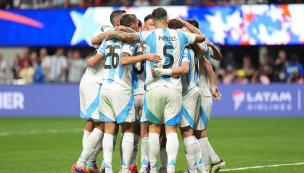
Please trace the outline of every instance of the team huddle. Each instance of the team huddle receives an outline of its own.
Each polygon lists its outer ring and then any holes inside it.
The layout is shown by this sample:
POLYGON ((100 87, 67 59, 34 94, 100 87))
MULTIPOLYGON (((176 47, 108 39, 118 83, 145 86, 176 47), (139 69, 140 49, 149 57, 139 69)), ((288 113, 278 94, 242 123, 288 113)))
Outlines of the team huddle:
POLYGON ((159 7, 144 19, 145 31, 142 31, 141 21, 133 14, 128 14, 123 10, 113 11, 109 19, 114 27, 102 26, 103 33, 92 39, 92 44, 97 45, 95 55, 87 61, 88 67, 80 83, 80 116, 86 120, 82 144, 83 150, 76 164, 71 167, 72 172, 79 173, 97 173, 101 172, 112 173, 113 152, 115 148, 117 135, 120 124, 122 138, 120 142, 120 173, 149 173, 174 173, 179 146, 176 128, 180 128, 185 150, 188 167, 185 173, 215 173, 225 166, 225 162, 216 155, 208 140, 206 132, 212 105, 212 97, 216 100, 221 100, 221 95, 216 86, 215 75, 208 58, 221 60, 221 53, 213 43, 206 39, 200 31, 198 22, 194 19, 183 20, 178 18, 168 20, 166 9, 159 7), (140 168, 138 171, 136 161, 140 138, 141 140, 141 159, 140 168), (103 161, 99 170, 96 165, 96 158, 103 149, 103 161), (162 166, 157 170, 157 160, 159 154, 162 166), (209 168, 209 158, 212 162, 209 168))

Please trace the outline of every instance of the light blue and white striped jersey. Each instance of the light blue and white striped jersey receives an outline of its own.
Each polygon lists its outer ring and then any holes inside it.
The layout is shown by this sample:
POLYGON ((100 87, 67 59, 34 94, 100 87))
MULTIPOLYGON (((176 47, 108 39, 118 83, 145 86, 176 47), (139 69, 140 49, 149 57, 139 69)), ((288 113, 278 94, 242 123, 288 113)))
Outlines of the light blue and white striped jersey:
MULTIPOLYGON (((187 33, 174 30, 166 28, 158 28, 153 31, 143 31, 137 34, 139 38, 139 42, 142 44, 146 43, 146 53, 154 53, 158 55, 162 58, 162 64, 163 64, 162 68, 167 69, 171 69, 180 66, 182 61, 182 56, 184 51, 184 47, 195 42, 195 35, 191 33, 187 33)), ((147 90, 151 89, 158 86, 165 86, 169 88, 177 91, 182 92, 181 78, 172 76, 153 77, 151 72, 151 68, 157 68, 152 65, 157 63, 146 61, 145 70, 146 74, 146 78, 145 85, 147 90)))
MULTIPOLYGON (((203 95, 208 97, 211 96, 210 87, 211 89, 210 85, 210 82, 208 78, 207 73, 205 71, 203 66, 199 65, 199 85, 201 90, 203 94, 203 95)), ((206 52, 202 55, 201 56, 200 54, 201 58, 205 58, 203 57, 204 55, 209 62, 210 60, 209 61, 210 57, 210 53, 209 48, 205 43, 201 43, 201 45, 205 48, 206 52)))
MULTIPOLYGON (((82 79, 91 80, 101 84, 102 82, 102 78, 103 70, 105 63, 105 58, 103 58, 100 62, 99 64, 94 67, 88 67, 85 72, 82 78, 82 79)), ((101 46, 97 49, 95 50, 98 52, 100 48, 101 50, 101 46)), ((92 56, 95 57, 95 56, 96 55, 92 56)))
MULTIPOLYGON (((134 95, 143 94, 145 94, 144 84, 145 78, 144 67, 145 61, 140 61, 142 62, 138 62, 134 64, 133 63, 132 77, 133 89, 134 95)), ((145 51, 144 46, 140 45, 141 44, 136 44, 136 51, 133 56, 136 56, 145 54, 145 51)))
POLYGON ((103 30, 105 32, 107 32, 114 29, 116 28, 110 26, 106 26, 103 30))
POLYGON ((110 40, 104 41, 99 50, 98 53, 104 55, 106 60, 102 76, 102 88, 116 91, 124 94, 128 94, 133 91, 132 90, 132 76, 131 78, 132 65, 121 66, 120 61, 122 52, 127 52, 130 56, 134 54, 135 46, 135 44, 129 44, 125 42, 114 39, 110 40))
POLYGON ((199 86, 198 85, 199 81, 198 74, 198 59, 195 55, 195 53, 191 47, 189 46, 187 46, 184 51, 183 57, 188 59, 189 65, 189 73, 185 75, 182 76, 182 95, 185 96, 190 96, 194 94, 200 90, 199 86))

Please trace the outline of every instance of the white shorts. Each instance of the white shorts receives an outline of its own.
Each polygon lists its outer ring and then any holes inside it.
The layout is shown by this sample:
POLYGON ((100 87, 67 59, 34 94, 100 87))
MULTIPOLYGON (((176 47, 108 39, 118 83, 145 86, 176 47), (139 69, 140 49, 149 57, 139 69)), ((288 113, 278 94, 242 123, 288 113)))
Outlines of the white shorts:
POLYGON ((190 126, 193 130, 195 126, 195 124, 200 115, 200 109, 201 105, 202 97, 201 91, 200 90, 190 96, 184 96, 183 99, 183 109, 182 113, 181 122, 179 123, 179 127, 185 127, 190 126))
POLYGON ((115 91, 101 88, 100 92, 99 107, 99 117, 102 122, 117 122, 118 124, 126 122, 134 122, 135 120, 134 98, 133 92, 127 95, 128 94, 123 94, 115 91))
POLYGON ((163 122, 167 125, 175 125, 179 123, 181 118, 182 110, 182 95, 181 93, 168 88, 164 86, 158 86, 146 92, 146 94, 144 102, 144 109, 145 115, 148 121, 154 124, 160 124, 163 122))
POLYGON ((101 84, 95 82, 90 80, 82 79, 80 83, 79 92, 80 90, 80 117, 86 119, 84 120, 89 120, 100 121, 99 118, 98 108, 99 102, 99 94, 101 86, 101 84))
POLYGON ((143 105, 145 94, 139 94, 134 96, 134 100, 135 116, 135 124, 138 124, 140 121, 142 115, 143 105))
POLYGON ((200 115, 198 119, 197 120, 195 130, 202 130, 207 129, 208 123, 210 118, 211 110, 213 102, 212 97, 207 97, 203 95, 202 96, 202 100, 200 110, 200 115))

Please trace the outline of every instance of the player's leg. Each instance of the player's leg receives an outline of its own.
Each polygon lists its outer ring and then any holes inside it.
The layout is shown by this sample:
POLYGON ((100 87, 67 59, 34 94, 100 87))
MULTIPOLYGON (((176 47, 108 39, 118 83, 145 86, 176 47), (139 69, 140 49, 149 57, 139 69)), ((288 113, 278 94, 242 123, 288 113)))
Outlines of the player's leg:
POLYGON ((144 101, 144 112, 147 119, 149 123, 149 135, 148 139, 149 147, 149 160, 151 167, 151 173, 156 173, 157 171, 157 160, 160 148, 159 145, 159 139, 161 131, 161 123, 163 118, 165 106, 165 100, 166 92, 167 88, 166 87, 158 86, 160 87, 155 87, 150 90, 146 92, 146 95, 144 101))
POLYGON ((201 102, 202 98, 200 90, 194 94, 189 95, 185 95, 183 98, 183 109, 182 114, 181 121, 179 124, 181 132, 182 137, 184 142, 184 147, 186 155, 186 159, 188 164, 188 171, 185 172, 194 172, 194 173, 198 171, 201 172, 205 171, 204 165, 201 163, 200 165, 200 160, 202 157, 201 150, 200 152, 200 148, 201 147, 197 148, 197 141, 193 133, 193 129, 195 126, 195 122, 196 122, 198 117, 199 117, 201 102))
POLYGON ((182 94, 173 90, 167 89, 165 91, 165 104, 164 115, 165 129, 167 141, 166 148, 167 153, 168 157, 168 161, 167 172, 171 173, 175 172, 175 165, 179 147, 179 143, 177 135, 177 126, 181 119, 182 111, 182 94))
POLYGON ((131 158, 133 153, 134 143, 134 132, 133 134, 134 123, 132 122, 130 123, 122 123, 121 126, 121 130, 123 134, 122 143, 122 157, 123 159, 121 165, 121 173, 128 173, 129 171, 131 158))
POLYGON ((140 124, 141 130, 140 129, 141 135, 141 166, 140 173, 146 173, 148 170, 148 165, 149 161, 148 157, 148 140, 149 126, 145 116, 144 111, 142 111, 142 116, 140 120, 140 124))
POLYGON ((158 173, 167 173, 168 159, 168 157, 166 149, 166 144, 167 140, 165 130, 165 124, 161 124, 161 128, 160 141, 160 158, 161 166, 158 170, 158 173))

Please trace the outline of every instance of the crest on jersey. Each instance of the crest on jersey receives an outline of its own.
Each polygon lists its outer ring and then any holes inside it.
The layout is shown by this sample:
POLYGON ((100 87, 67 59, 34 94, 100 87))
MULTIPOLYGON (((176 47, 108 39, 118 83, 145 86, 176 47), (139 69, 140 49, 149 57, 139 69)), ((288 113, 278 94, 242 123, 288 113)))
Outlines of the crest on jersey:
POLYGON ((134 51, 134 46, 132 45, 129 46, 130 51, 134 52, 132 51, 134 51))

